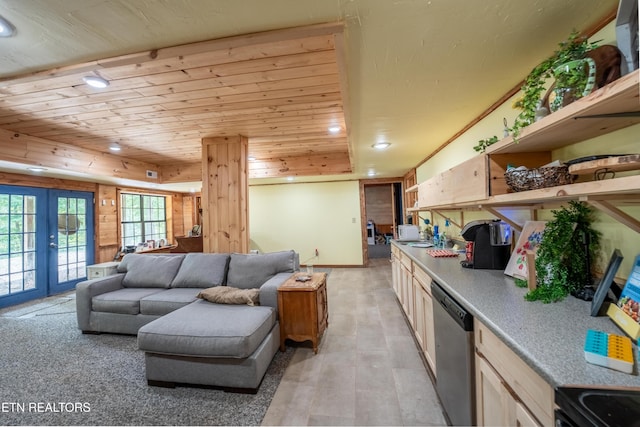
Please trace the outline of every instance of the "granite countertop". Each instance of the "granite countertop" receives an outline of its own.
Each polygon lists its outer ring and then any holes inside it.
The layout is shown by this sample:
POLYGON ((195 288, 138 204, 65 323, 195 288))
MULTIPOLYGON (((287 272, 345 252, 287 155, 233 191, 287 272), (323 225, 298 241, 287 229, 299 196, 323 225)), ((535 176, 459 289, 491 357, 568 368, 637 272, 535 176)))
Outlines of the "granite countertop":
MULTIPOLYGON (((455 299, 500 338, 533 369, 553 386, 570 385, 587 385, 640 387, 637 362, 632 375, 586 362, 584 355, 584 346, 587 330, 592 329, 620 335, 625 335, 607 316, 590 317, 590 303, 569 296, 561 302, 546 304, 539 302, 529 302, 524 299, 527 289, 517 287, 511 277, 504 275, 503 270, 477 270, 460 267, 461 258, 435 258, 427 254, 427 249, 408 246, 392 240, 392 243, 419 265, 455 299)), ((633 345, 634 359, 637 359, 637 347, 633 345)))

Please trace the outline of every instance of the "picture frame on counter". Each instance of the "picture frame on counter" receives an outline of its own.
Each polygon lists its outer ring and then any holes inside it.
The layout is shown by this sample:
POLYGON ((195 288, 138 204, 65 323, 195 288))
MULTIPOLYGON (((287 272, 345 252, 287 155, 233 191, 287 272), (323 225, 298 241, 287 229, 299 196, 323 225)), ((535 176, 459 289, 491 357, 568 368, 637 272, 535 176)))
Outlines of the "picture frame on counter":
POLYGON ((595 291, 591 306, 591 316, 595 317, 599 315, 600 311, 613 282, 614 284, 614 279, 623 259, 623 256, 619 249, 615 248, 603 276, 595 291))

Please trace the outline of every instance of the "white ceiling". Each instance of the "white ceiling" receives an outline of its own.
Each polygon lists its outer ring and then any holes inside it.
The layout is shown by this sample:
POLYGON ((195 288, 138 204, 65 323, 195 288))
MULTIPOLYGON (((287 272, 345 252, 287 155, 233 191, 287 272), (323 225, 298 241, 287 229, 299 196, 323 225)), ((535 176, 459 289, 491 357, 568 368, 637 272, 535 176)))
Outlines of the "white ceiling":
MULTIPOLYGON (((366 178, 368 170, 375 170, 379 178, 401 176, 429 155, 520 82, 534 66, 553 52, 559 41, 564 40, 573 28, 582 31, 589 29, 617 8, 617 0, 232 0, 1 0, 0 15, 12 22, 18 31, 15 37, 0 40, 0 79, 106 58, 194 42, 277 29, 329 22, 344 22, 347 90, 345 104, 354 169, 353 174, 317 177, 319 180, 366 178), (383 152, 373 150, 370 145, 379 140, 391 142, 391 147, 383 152)), ((0 161, 0 169, 9 169, 10 165, 0 161)), ((253 179, 252 183, 273 182, 253 179)), ((190 188, 198 183, 185 183, 190 188)))

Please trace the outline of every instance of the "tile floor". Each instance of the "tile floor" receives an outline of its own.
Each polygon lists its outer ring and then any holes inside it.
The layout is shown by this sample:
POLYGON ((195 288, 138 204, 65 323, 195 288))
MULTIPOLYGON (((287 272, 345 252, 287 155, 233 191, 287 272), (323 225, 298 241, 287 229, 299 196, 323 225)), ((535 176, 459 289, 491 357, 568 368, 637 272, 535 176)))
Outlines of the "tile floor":
POLYGON ((295 344, 297 348, 261 425, 401 425, 442 426, 446 424, 437 396, 391 286, 391 266, 388 259, 373 259, 367 268, 333 268, 328 281, 329 326, 315 355, 309 345, 295 344))

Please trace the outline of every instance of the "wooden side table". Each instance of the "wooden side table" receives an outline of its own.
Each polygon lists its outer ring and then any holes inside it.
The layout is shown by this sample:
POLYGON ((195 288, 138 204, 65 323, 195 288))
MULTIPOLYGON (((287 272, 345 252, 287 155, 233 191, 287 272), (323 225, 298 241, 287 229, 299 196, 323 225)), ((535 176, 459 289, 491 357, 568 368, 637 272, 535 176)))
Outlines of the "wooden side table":
POLYGON ((286 338, 299 342, 311 340, 313 345, 313 350, 317 355, 318 344, 325 330, 328 326, 328 308, 326 284, 326 273, 315 273, 311 275, 311 279, 305 282, 297 281, 296 277, 308 275, 305 273, 296 273, 278 288, 278 300, 280 319, 280 350, 285 352, 285 342, 286 338))

